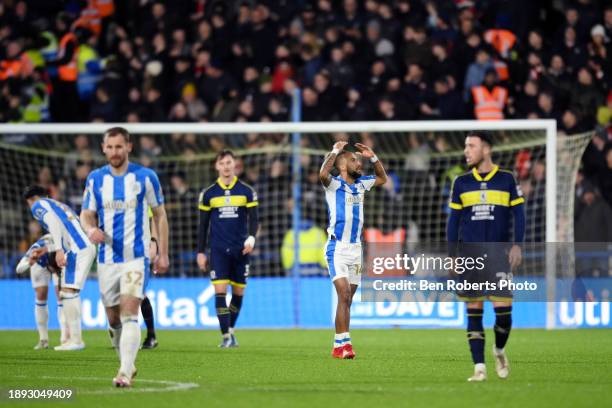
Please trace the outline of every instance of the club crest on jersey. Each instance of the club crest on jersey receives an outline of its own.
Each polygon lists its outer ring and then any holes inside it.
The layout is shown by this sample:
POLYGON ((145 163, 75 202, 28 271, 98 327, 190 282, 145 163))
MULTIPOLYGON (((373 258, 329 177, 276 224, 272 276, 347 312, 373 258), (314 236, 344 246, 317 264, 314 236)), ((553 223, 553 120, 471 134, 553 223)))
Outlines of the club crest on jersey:
POLYGON ((480 185, 480 189, 483 190, 487 189, 487 184, 486 182, 482 182, 480 185))

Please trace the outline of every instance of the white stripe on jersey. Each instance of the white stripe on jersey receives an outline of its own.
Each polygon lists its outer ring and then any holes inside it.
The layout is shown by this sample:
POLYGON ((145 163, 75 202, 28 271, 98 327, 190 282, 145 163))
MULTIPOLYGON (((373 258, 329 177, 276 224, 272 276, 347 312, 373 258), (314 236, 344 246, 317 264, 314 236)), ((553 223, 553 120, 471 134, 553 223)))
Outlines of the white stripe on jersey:
MULTIPOLYGON (((114 212, 104 207, 103 216, 103 228, 106 238, 104 248, 104 263, 112 262, 113 256, 112 239, 114 235, 113 230, 113 222, 114 212)), ((101 193, 102 203, 108 203, 113 201, 113 194, 114 190, 113 181, 113 177, 109 175, 105 175, 102 179, 101 193)))
MULTIPOLYGON (((124 234, 123 257, 125 259, 134 259, 135 250, 134 249, 136 216, 137 208, 132 211, 126 210, 124 213, 124 234)), ((124 202, 130 203, 132 200, 136 201, 137 197, 133 188, 136 184, 136 177, 134 173, 128 173, 124 176, 125 184, 124 190, 125 198, 124 202)))

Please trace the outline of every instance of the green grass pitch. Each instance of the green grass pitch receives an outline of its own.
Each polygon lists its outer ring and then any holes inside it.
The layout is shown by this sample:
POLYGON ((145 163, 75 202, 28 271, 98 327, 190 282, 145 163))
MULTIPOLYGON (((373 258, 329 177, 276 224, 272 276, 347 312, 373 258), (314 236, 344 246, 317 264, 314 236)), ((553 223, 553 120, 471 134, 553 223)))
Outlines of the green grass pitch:
MULTIPOLYGON (((460 330, 355 330, 351 332, 357 356, 355 360, 333 360, 330 355, 333 334, 331 330, 244 330, 237 333, 240 344, 239 349, 220 349, 216 347, 220 337, 216 331, 162 331, 158 333, 160 348, 140 352, 137 361, 139 374, 131 390, 115 389, 110 384, 119 364, 105 331, 87 331, 83 334, 88 348, 80 352, 32 351, 37 337, 35 331, 0 331, 0 406, 36 406, 137 408, 144 407, 324 407, 497 407, 501 406, 540 407, 584 407, 609 405, 612 400, 612 331, 603 329, 554 331, 534 330, 514 330, 507 348, 512 370, 509 380, 501 380, 496 377, 491 356, 492 331, 488 331, 486 351, 489 380, 485 383, 466 383, 472 369, 464 331, 460 330), (72 401, 8 401, 8 389, 59 388, 74 388, 76 395, 72 401)), ((52 332, 52 343, 57 342, 58 332, 52 332)))

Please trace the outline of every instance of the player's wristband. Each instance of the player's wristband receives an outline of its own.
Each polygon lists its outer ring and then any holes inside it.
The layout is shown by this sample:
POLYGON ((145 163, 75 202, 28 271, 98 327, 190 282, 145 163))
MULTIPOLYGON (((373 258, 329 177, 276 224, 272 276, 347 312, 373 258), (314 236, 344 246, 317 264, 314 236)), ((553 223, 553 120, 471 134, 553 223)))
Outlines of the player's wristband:
POLYGON ((377 156, 375 154, 374 156, 370 158, 370 162, 374 164, 375 163, 379 160, 377 156))
POLYGON ((255 237, 253 236, 249 236, 244 242, 244 246, 251 246, 249 247, 254 248, 255 244, 255 237))
POLYGON ((333 154, 334 154, 338 155, 340 151, 340 149, 335 148, 330 152, 333 154))

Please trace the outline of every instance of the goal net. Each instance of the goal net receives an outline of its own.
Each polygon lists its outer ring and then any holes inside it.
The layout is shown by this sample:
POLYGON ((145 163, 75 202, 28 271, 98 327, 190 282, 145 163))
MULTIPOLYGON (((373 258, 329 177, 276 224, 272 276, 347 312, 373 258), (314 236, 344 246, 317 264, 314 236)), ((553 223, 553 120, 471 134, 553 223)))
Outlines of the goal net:
MULTIPOLYGON (((198 221, 197 200, 200 191, 216 181, 213 159, 219 150, 229 147, 238 155, 237 172, 240 178, 254 187, 259 197, 260 229, 250 271, 250 277, 292 276, 294 296, 299 298, 299 279, 326 274, 323 250, 326 239, 327 208, 317 174, 324 157, 338 139, 348 141, 350 150, 356 141, 371 146, 385 165, 389 176, 388 184, 371 192, 365 203, 364 239, 368 242, 441 242, 445 240, 449 193, 453 179, 466 171, 463 148, 466 132, 471 129, 487 129, 494 135, 494 162, 514 173, 526 199, 526 242, 573 242, 574 183, 582 154, 592 135, 557 136, 554 121, 508 121, 493 123, 460 121, 456 122, 418 122, 203 124, 125 124, 133 136, 134 149, 130 159, 157 170, 163 185, 170 228, 171 276, 180 277, 204 276, 198 271, 195 260, 196 234, 198 221)), ((51 195, 79 211, 85 178, 91 169, 106 164, 100 148, 101 136, 108 124, 52 125, 0 125, 0 276, 14 277, 14 267, 32 239, 36 226, 20 196, 27 184, 37 183, 49 188, 51 195)), ((364 173, 373 172, 370 163, 364 162, 364 173)), ((554 267, 548 270, 554 276, 554 267)))

